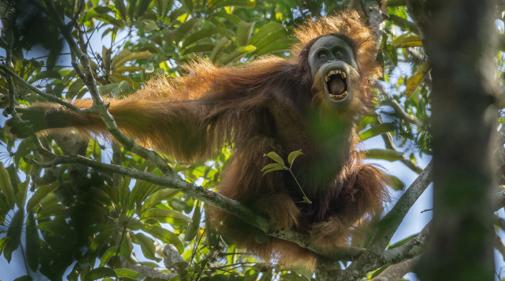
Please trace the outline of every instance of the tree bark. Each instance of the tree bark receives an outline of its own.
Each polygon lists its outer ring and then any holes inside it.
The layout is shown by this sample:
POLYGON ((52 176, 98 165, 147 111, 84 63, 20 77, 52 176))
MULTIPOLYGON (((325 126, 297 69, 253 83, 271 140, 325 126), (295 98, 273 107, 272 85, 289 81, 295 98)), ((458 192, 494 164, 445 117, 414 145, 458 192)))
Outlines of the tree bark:
POLYGON ((496 84, 494 76, 495 34, 494 20, 496 3, 492 0, 475 1, 471 0, 419 0, 408 1, 410 11, 422 31, 425 48, 431 62, 433 83, 432 96, 432 121, 434 178, 434 196, 433 231, 428 248, 417 269, 417 273, 421 280, 494 280, 493 249, 493 239, 494 235, 492 194, 495 187, 495 165, 492 154, 495 149, 495 141, 497 113, 496 100, 496 84))

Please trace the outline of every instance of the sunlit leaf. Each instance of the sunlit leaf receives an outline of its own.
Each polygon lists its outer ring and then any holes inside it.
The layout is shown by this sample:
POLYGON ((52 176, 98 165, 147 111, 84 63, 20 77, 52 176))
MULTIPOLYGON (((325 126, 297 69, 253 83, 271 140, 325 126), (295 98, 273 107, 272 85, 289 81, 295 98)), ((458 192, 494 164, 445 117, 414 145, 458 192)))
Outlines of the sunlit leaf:
POLYGON ((379 159, 388 161, 392 161, 403 160, 404 158, 403 153, 390 149, 370 149, 364 151, 367 158, 375 159, 379 159))
POLYGON ((395 127, 393 123, 380 123, 382 124, 375 125, 365 130, 360 132, 359 135, 360 140, 363 141, 368 139, 382 134, 388 132, 392 131, 396 128, 395 127))
POLYGON ((429 64, 426 62, 418 66, 416 73, 407 79, 406 84, 406 95, 409 96, 415 91, 417 87, 421 84, 425 77, 429 69, 429 64))
POLYGON ((395 190, 402 190, 405 188, 405 184, 397 177, 393 175, 387 173, 386 178, 388 185, 389 186, 395 190))
POLYGON ((288 163, 290 167, 291 167, 296 159, 300 156, 304 154, 302 151, 303 150, 296 150, 291 152, 290 152, 288 156, 288 163))
POLYGON ((398 48, 417 47, 422 47, 423 45, 421 38, 416 34, 404 34, 395 38, 394 38, 391 44, 394 47, 398 48))
POLYGON ((266 153, 264 156, 269 158, 279 164, 283 166, 284 167, 286 166, 284 161, 281 156, 276 153, 275 151, 273 151, 266 153))
POLYGON ((257 1, 253 0, 211 0, 209 1, 208 2, 209 8, 214 9, 221 8, 226 6, 247 7, 251 8, 255 7, 257 1))
POLYGON ((266 165, 261 169, 261 171, 263 174, 264 175, 272 172, 279 171, 287 169, 286 168, 283 164, 275 163, 270 163, 266 165))

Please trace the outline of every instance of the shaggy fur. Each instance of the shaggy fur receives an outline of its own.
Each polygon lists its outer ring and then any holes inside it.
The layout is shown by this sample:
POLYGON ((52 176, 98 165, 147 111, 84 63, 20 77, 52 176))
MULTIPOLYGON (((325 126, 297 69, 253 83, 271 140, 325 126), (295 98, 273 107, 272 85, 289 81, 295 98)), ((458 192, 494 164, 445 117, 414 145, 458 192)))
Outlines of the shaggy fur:
MULTIPOLYGON (((334 16, 312 21, 294 31, 300 42, 293 47, 291 59, 267 57, 245 65, 233 67, 217 67, 202 59, 186 65, 187 76, 173 78, 160 77, 147 83, 144 89, 122 100, 109 100, 111 113, 122 131, 147 146, 155 148, 182 161, 196 161, 213 157, 225 143, 233 143, 235 152, 222 177, 219 192, 252 208, 270 219, 275 229, 293 229, 309 235, 314 245, 325 251, 347 243, 352 229, 360 222, 380 210, 385 196, 385 185, 382 173, 373 166, 362 163, 360 155, 354 150, 353 126, 357 115, 365 110, 372 100, 369 82, 381 72, 375 63, 376 43, 371 32, 361 21, 357 12, 345 12, 334 16), (353 100, 347 109, 337 112, 325 103, 319 92, 314 91, 307 58, 310 47, 320 36, 335 34, 346 40, 354 49, 361 81, 353 85, 353 100), (293 169, 304 190, 313 204, 302 203, 302 194, 289 173, 277 172, 262 175, 261 170, 270 161, 263 156, 272 150, 285 157, 290 152, 301 148, 305 154, 297 159, 293 169), (328 119, 338 126, 324 127, 328 119)), ((313 267, 316 259, 311 253, 291 243, 267 237, 233 216, 219 209, 208 207, 209 218, 212 226, 230 240, 267 259, 273 259, 285 264, 313 267)), ((74 113, 49 104, 41 104, 34 106, 46 112, 47 128, 72 126, 95 132, 105 133, 105 127, 99 118, 91 113, 86 115, 74 113)), ((84 108, 91 105, 91 101, 79 100, 75 104, 84 108)))

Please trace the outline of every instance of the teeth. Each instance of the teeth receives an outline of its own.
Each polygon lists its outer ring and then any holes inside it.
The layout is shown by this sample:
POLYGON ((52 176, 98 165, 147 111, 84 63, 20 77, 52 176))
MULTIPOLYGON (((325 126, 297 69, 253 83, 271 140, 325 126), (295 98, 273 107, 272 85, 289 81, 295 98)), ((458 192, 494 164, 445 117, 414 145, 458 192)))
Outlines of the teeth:
POLYGON ((331 70, 327 75, 325 78, 325 82, 328 82, 330 78, 331 75, 338 75, 345 79, 347 78, 347 74, 343 71, 338 69, 334 70, 331 70))
POLYGON ((333 94, 329 94, 329 96, 330 98, 341 99, 347 96, 347 91, 346 91, 341 94, 337 95, 333 94))

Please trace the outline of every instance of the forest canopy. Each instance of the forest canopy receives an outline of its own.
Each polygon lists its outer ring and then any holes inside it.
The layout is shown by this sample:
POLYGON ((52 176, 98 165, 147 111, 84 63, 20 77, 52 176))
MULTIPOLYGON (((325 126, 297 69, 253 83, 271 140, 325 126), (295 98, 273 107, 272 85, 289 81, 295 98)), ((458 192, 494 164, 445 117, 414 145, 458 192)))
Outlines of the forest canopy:
MULTIPOLYGON (((505 2, 488 0, 480 1, 362 1, 147 0, 10 0, 0 2, 0 197, 0 279, 5 280, 422 280, 502 280, 505 249, 502 240, 505 227, 503 180, 505 160, 501 82, 504 68, 505 2), (306 56, 308 67, 321 66, 310 60, 312 41, 303 39, 310 29, 300 29, 303 24, 351 10, 359 16, 376 46, 365 40, 353 46, 359 36, 356 26, 347 30, 346 38, 320 43, 344 46, 338 56, 364 74, 362 85, 369 95, 352 118, 354 135, 352 141, 363 158, 364 167, 375 167, 383 173, 389 195, 383 209, 370 207, 365 228, 353 229, 352 239, 335 248, 315 247, 308 235, 290 227, 279 229, 271 228, 271 220, 246 200, 217 192, 235 152, 246 153, 257 150, 239 149, 243 142, 255 143, 245 137, 233 139, 214 149, 211 159, 181 161, 182 148, 171 154, 124 129, 113 100, 136 101, 135 93, 149 91, 148 81, 165 77, 169 82, 155 86, 163 89, 180 90, 169 81, 186 81, 180 93, 196 96, 203 87, 216 84, 235 89, 231 82, 247 84, 247 79, 285 78, 283 89, 299 85, 314 90, 302 82, 305 77, 274 75, 264 77, 243 67, 249 65, 275 67, 287 72, 285 65, 276 63, 306 56), (282 257, 265 259, 237 244, 211 226, 209 205, 245 223, 258 238, 289 242, 317 259, 317 268, 291 266, 282 262, 282 257), (28 119, 45 120, 46 116, 29 109, 49 102, 67 110, 95 116, 102 126, 99 134, 65 128, 36 133, 40 128, 28 119), (79 110, 81 99, 90 100, 79 110), (220 75, 241 79, 219 79, 220 75)), ((279 174, 290 179, 305 207, 314 199, 305 186, 320 179, 297 177, 297 167, 311 151, 297 147, 282 152, 274 146, 241 167, 256 177, 245 182, 259 182, 279 174)), ((336 100, 345 99, 353 88, 346 82, 350 72, 335 72, 327 77, 326 92, 336 100)), ((189 110, 180 114, 190 121, 182 129, 155 119, 150 130, 170 128, 164 135, 185 134, 193 125, 189 110)), ((228 134, 254 130, 238 115, 229 116, 227 125, 239 122, 239 127, 215 125, 228 134)), ((202 143, 186 136, 179 146, 193 149, 202 143)), ((263 209, 290 206, 265 200, 263 209)), ((251 104, 239 102, 221 107, 230 110, 251 104)), ((62 115, 58 122, 70 121, 72 115, 62 115)), ((263 104, 269 109, 276 102, 266 99, 263 104)), ((345 209, 345 202, 335 200, 333 204, 345 209)), ((155 91, 153 107, 161 105, 155 91)), ((369 183, 376 174, 367 169, 369 183)), ((278 125, 288 128, 291 118, 278 125)), ((223 137, 212 134, 212 142, 223 137)), ((142 122, 134 117, 127 122, 142 122)))

